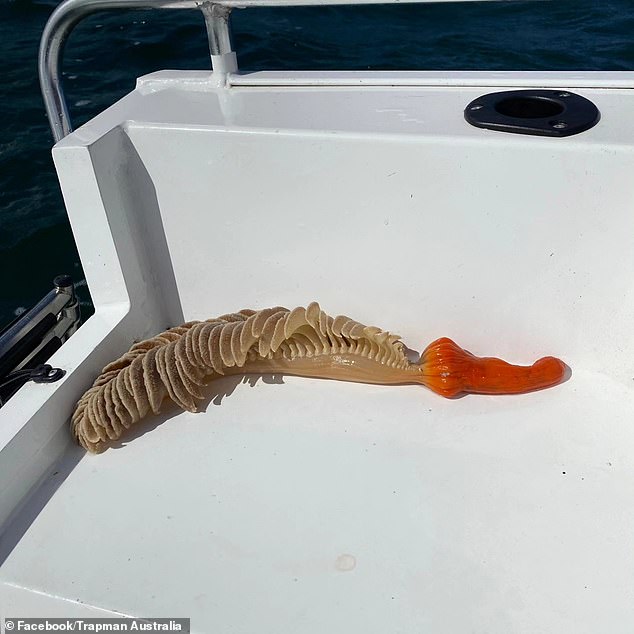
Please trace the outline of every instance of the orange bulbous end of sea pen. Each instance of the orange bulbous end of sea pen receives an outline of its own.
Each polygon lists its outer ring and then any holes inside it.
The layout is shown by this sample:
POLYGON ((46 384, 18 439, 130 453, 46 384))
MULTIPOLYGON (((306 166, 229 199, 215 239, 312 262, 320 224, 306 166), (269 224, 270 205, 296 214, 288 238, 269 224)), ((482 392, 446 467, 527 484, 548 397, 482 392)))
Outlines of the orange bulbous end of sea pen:
POLYGON ((449 398, 465 393, 490 394, 518 394, 551 387, 558 384, 565 378, 567 367, 563 361, 554 357, 543 357, 530 366, 517 366, 494 357, 477 357, 463 349, 450 339, 442 338, 431 343, 423 352, 420 359, 420 382, 435 392, 449 398))

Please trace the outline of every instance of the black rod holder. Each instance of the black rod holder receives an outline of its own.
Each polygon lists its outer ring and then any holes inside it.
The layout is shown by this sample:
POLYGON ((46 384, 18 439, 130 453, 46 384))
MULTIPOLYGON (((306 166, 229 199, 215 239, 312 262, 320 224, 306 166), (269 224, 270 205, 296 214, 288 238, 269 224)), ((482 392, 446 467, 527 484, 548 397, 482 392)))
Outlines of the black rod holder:
POLYGON ((464 112, 465 119, 473 126, 509 133, 558 137, 565 137, 580 133, 593 127, 600 119, 600 112, 590 100, 566 90, 517 90, 491 93, 482 96, 469 103, 464 112))

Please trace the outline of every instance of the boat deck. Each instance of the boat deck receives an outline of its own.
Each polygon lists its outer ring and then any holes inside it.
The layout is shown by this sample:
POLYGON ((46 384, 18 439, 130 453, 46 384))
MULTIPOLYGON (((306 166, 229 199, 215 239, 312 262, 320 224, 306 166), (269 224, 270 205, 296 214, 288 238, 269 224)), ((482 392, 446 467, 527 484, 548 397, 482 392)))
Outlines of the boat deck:
MULTIPOLYGON (((235 80, 235 86, 216 86, 208 74, 181 72, 146 77, 132 93, 59 143, 54 150, 56 167, 96 311, 50 361, 68 372, 57 385, 27 385, 0 413, 1 602, 13 616, 154 615, 191 617, 193 633, 453 632, 625 634, 634 620, 634 454, 634 379, 631 335, 634 310, 634 128, 626 124, 634 107, 634 94, 619 79, 568 76, 564 87, 595 101, 603 118, 589 131, 564 139, 510 135, 472 127, 464 121, 463 108, 479 94, 518 85, 512 78, 455 77, 454 85, 430 86, 430 78, 394 75, 364 86, 370 75, 309 76, 301 87, 295 75, 235 80), (408 346, 420 350, 437 337, 448 336, 473 353, 525 365, 546 354, 562 358, 573 371, 568 381, 550 390, 512 397, 471 396, 448 401, 418 386, 381 387, 288 377, 245 384, 224 378, 202 414, 170 412, 143 425, 117 448, 92 457, 73 445, 67 427, 73 405, 104 365, 141 339, 185 320, 205 319, 238 309, 305 305, 315 299, 328 311, 400 333, 408 346)), ((531 77, 534 87, 549 86, 553 76, 531 77)))
POLYGON ((213 388, 217 395, 200 414, 169 412, 141 427, 133 439, 97 457, 72 449, 43 487, 51 495, 1 569, 1 577, 16 614, 30 610, 32 591, 51 598, 41 603, 42 615, 75 613, 190 616, 193 632, 325 632, 502 631, 501 623, 511 631, 625 632, 634 617, 631 596, 634 591, 633 524, 634 406, 630 387, 582 370, 559 388, 506 399, 474 396, 447 401, 418 386, 380 387, 296 378, 240 384, 240 378, 220 380, 213 388))

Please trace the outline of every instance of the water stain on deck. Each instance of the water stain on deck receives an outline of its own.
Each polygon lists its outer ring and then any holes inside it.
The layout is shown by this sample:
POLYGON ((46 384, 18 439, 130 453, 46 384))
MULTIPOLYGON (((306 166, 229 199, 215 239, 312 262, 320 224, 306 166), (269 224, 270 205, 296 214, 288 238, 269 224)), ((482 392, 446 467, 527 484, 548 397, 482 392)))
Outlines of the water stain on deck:
POLYGON ((356 566, 356 559, 353 555, 349 554, 342 554, 337 557, 334 565, 336 570, 340 572, 349 572, 353 570, 356 566))

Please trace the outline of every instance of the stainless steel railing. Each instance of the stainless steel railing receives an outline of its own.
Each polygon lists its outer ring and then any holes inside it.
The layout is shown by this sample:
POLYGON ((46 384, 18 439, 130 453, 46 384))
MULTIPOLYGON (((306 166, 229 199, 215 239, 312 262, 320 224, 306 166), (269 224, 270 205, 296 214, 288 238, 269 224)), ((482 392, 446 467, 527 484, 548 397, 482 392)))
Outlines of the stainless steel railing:
MULTIPOLYGON (((26 368, 32 367, 34 362, 42 357, 46 358, 75 332, 80 323, 80 308, 71 278, 65 274, 54 278, 54 288, 43 299, 0 332, 0 388, 8 378, 26 368)), ((4 396, 0 391, 0 406, 4 396)))
MULTIPOLYGON (((232 50, 229 19, 231 8, 323 5, 412 3, 435 2, 453 2, 465 0, 64 0, 53 12, 46 25, 41 40, 39 54, 39 74, 41 89, 49 122, 55 141, 59 141, 73 130, 61 80, 61 67, 64 45, 74 27, 85 18, 97 12, 120 9, 199 9, 203 14, 207 30, 212 68, 220 76, 238 70, 235 54, 232 50)), ((483 2, 487 0, 466 0, 483 2)))
POLYGON ((199 9, 203 14, 207 29, 212 67, 219 72, 236 71, 235 55, 232 51, 229 24, 229 15, 231 8, 222 4, 192 0, 65 0, 54 10, 45 27, 40 44, 38 67, 41 90, 52 133, 56 143, 72 131, 72 125, 63 89, 61 67, 64 46, 71 32, 80 21, 97 12, 108 10, 123 9, 199 9))

